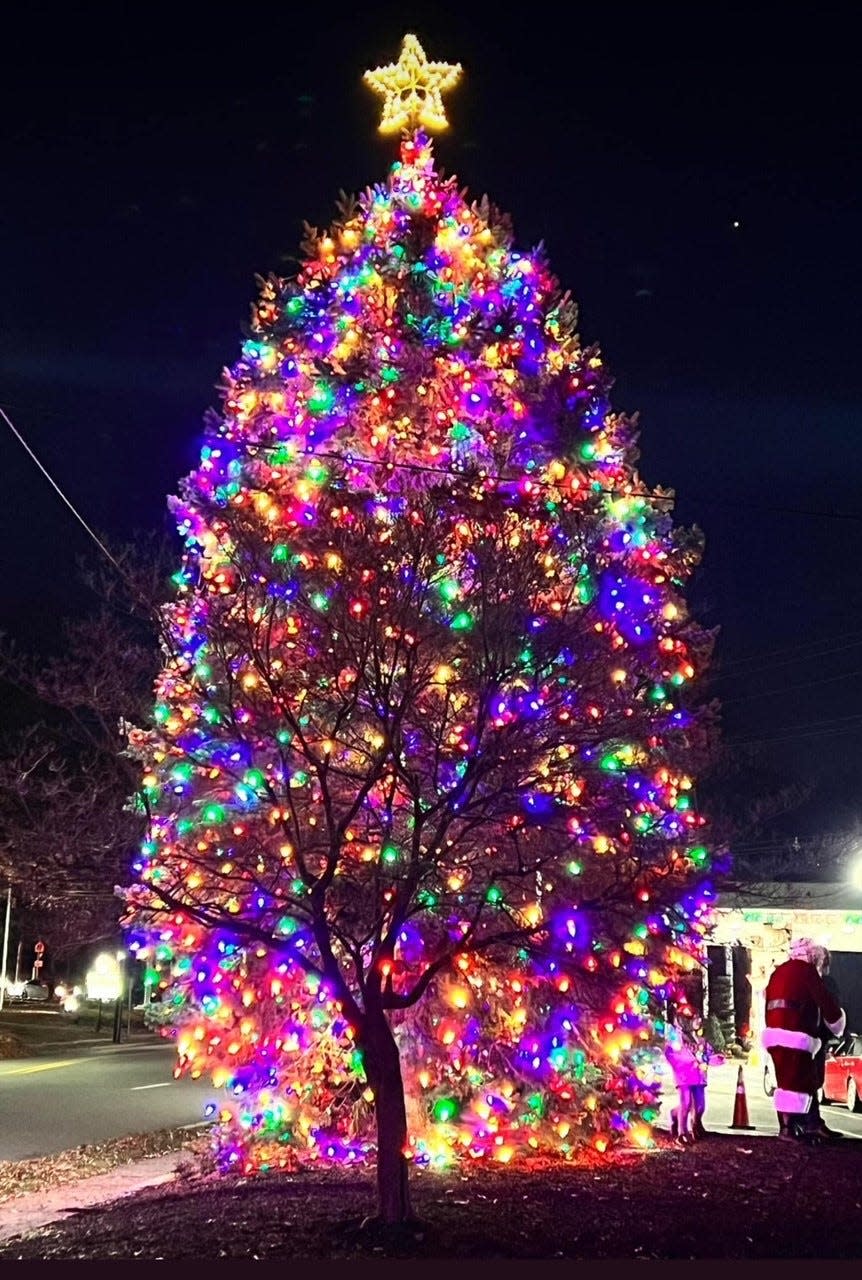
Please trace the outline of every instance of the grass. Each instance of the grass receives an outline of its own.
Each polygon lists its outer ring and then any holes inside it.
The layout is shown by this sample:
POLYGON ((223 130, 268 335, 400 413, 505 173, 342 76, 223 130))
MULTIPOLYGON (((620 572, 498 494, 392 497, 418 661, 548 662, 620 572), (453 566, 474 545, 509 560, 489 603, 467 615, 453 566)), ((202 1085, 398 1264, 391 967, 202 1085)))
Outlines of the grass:
MULTIPOLYGON (((0 1060, 59 1049, 80 1040, 98 1041, 109 1045, 112 1040, 112 1009, 107 1006, 103 1007, 100 1030, 96 1030, 98 1020, 96 1007, 85 1006, 78 1014, 64 1014, 56 1005, 32 1006, 14 1003, 6 1004, 0 1015, 0 1060)), ((156 1034, 145 1030, 140 1011, 132 1010, 132 1037, 144 1039, 151 1037, 156 1042, 156 1034)), ((122 1037, 126 1041, 126 1011, 123 1010, 122 1037)))

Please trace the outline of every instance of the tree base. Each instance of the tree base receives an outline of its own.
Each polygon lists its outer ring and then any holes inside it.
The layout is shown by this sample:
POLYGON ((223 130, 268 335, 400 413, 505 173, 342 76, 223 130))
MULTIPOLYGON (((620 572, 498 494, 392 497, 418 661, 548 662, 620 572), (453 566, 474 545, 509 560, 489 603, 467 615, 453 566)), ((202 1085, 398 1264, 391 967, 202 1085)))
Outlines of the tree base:
POLYGON ((416 1248, 429 1238, 430 1230, 428 1224, 414 1217, 398 1222, 386 1222, 380 1215, 370 1215, 361 1220, 354 1219, 340 1224, 337 1229, 337 1234, 344 1245, 364 1251, 377 1249, 384 1254, 392 1253, 415 1252, 416 1248))
POLYGON ((360 1231, 373 1231, 385 1229, 413 1231, 417 1229, 425 1230, 425 1223, 420 1219, 412 1216, 396 1223, 388 1223, 380 1214, 365 1217, 358 1226, 360 1231))

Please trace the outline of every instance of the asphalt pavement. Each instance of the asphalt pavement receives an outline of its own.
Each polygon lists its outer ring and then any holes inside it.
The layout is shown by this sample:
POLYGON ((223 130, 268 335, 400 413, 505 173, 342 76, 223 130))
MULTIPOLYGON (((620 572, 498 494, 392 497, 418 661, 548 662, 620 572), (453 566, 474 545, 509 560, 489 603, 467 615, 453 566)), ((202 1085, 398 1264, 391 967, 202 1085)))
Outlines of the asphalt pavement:
MULTIPOLYGON (((128 1135, 203 1122, 205 1105, 218 1097, 210 1082, 173 1079, 175 1052, 172 1043, 148 1042, 115 1046, 86 1043, 59 1045, 37 1056, 0 1062, 0 1160, 17 1160, 40 1156, 128 1135)), ((717 1132, 732 1132, 738 1063, 731 1061, 709 1070, 705 1126, 717 1132)), ((762 1063, 745 1064, 743 1073, 750 1130, 739 1130, 740 1138, 776 1135, 778 1130, 773 1101, 764 1093, 762 1063)), ((862 1138, 862 1114, 851 1114, 844 1105, 831 1105, 821 1112, 829 1127, 855 1138, 862 1138)), ((669 1111, 677 1096, 670 1079, 664 1087, 659 1126, 669 1127, 669 1111)))
POLYGON ((206 1082, 172 1078, 175 1052, 172 1043, 131 1044, 116 1046, 71 1046, 50 1055, 0 1061, 0 1160, 17 1160, 52 1154, 84 1144, 99 1143, 113 1138, 202 1122, 205 1103, 215 1099, 216 1091, 206 1082))
MULTIPOLYGON (((709 1068, 704 1126, 716 1132, 732 1132, 739 1062, 730 1060, 723 1065, 709 1068)), ((750 1130, 737 1130, 741 1137, 777 1136, 778 1124, 773 1100, 766 1095, 763 1085, 763 1065, 761 1060, 743 1065, 743 1080, 749 1123, 755 1127, 750 1130)), ((821 1115, 830 1129, 836 1130, 849 1137, 862 1138, 862 1114, 849 1112, 844 1104, 833 1104, 821 1107, 821 1115)), ((671 1079, 664 1088, 659 1126, 669 1128, 669 1113, 676 1100, 676 1093, 671 1079)))

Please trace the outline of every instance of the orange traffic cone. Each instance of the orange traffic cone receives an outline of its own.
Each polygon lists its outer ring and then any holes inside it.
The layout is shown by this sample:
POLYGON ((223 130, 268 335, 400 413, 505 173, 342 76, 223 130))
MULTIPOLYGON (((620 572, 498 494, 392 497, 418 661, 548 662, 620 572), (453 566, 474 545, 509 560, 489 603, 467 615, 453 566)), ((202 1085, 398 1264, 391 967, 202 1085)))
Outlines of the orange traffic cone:
POLYGON ((730 1128, 735 1129, 751 1130, 755 1127, 749 1123, 746 1094, 743 1076, 743 1069, 740 1064, 737 1080, 733 1116, 730 1128))

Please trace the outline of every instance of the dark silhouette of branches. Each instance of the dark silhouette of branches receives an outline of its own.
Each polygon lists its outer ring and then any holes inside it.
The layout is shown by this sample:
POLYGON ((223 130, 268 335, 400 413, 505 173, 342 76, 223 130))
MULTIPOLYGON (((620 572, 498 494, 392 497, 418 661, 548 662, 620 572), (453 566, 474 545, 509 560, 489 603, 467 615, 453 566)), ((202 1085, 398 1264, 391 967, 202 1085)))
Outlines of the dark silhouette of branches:
POLYGON ((45 657, 25 653, 6 637, 0 644, 0 679, 27 698, 28 722, 19 733, 7 735, 0 745, 0 873, 15 886, 16 899, 57 951, 115 932, 120 911, 113 889, 126 878, 125 868, 143 828, 143 807, 128 803, 139 787, 139 771, 125 751, 128 724, 145 716, 158 663, 158 606, 164 595, 170 557, 166 543, 148 539, 115 550, 122 576, 109 564, 81 567, 92 602, 89 614, 63 624, 52 655, 45 657))

